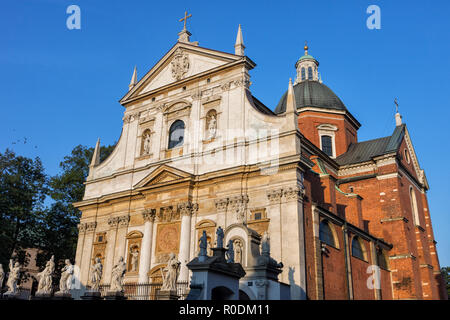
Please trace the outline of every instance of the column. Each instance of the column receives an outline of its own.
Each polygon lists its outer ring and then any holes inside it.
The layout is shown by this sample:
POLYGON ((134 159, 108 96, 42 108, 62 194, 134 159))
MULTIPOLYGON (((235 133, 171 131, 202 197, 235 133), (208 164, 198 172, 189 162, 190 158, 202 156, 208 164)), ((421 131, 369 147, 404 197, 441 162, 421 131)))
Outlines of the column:
POLYGON ((197 210, 198 206, 197 204, 192 204, 190 201, 178 204, 178 208, 180 212, 181 216, 180 247, 178 258, 181 263, 180 273, 179 278, 180 281, 187 281, 189 277, 189 271, 186 265, 189 261, 190 255, 190 245, 191 225, 191 221, 192 213, 197 210))
POLYGON ((297 186, 283 188, 283 195, 281 201, 281 227, 282 239, 281 244, 283 249, 280 261, 286 266, 283 268, 282 279, 291 285, 291 300, 302 300, 306 299, 306 270, 305 259, 304 234, 303 199, 303 189, 297 186))
POLYGON ((110 229, 107 233, 107 244, 106 248, 104 266, 103 265, 104 270, 103 279, 104 283, 110 283, 112 269, 114 265, 114 254, 116 243, 116 238, 118 222, 118 217, 110 217, 108 220, 108 225, 110 229))
POLYGON ((126 259, 127 250, 126 247, 126 243, 127 239, 126 238, 130 216, 128 215, 118 216, 118 226, 116 238, 116 248, 113 261, 113 266, 117 263, 120 257, 123 257, 125 261, 126 259))
POLYGON ((153 234, 153 227, 156 213, 156 209, 148 209, 142 213, 144 221, 144 234, 142 242, 141 255, 140 259, 139 272, 139 283, 144 283, 148 282, 148 273, 150 269, 151 261, 151 254, 153 234))
POLYGON ((89 222, 85 223, 85 227, 86 233, 83 247, 82 260, 80 268, 81 268, 81 282, 85 287, 88 283, 90 268, 92 264, 92 248, 95 234, 94 234, 97 224, 96 222, 89 222))

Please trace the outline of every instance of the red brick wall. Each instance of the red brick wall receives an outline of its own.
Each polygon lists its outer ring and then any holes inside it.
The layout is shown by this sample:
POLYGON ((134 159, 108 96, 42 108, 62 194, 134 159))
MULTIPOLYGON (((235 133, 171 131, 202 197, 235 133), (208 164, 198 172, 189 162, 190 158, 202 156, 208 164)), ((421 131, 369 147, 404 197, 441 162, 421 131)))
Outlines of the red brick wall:
POLYGON ((343 300, 348 299, 346 287, 345 264, 345 259, 343 250, 339 250, 334 248, 330 246, 327 246, 328 252, 323 254, 322 255, 323 268, 324 280, 324 296, 326 300, 343 300))
POLYGON ((319 136, 317 126, 324 124, 328 124, 335 125, 338 129, 335 133, 335 137, 336 157, 346 152, 350 143, 357 143, 357 130, 346 118, 344 114, 335 114, 313 111, 304 111, 306 112, 301 112, 298 118, 299 128, 301 132, 305 137, 319 148, 320 146, 319 136))

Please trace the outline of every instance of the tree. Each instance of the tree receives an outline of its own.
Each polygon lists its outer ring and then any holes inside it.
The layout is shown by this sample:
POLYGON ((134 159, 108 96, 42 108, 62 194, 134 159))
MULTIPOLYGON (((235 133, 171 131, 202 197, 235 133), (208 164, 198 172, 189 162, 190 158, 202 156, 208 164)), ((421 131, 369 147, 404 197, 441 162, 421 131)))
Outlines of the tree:
POLYGON ((442 267, 441 269, 441 273, 443 278, 444 286, 445 284, 446 288, 448 294, 449 300, 450 298, 450 267, 442 267))
POLYGON ((0 262, 4 267, 8 266, 9 259, 15 254, 21 263, 24 263, 25 255, 23 249, 30 247, 34 247, 39 241, 39 230, 37 228, 42 220, 44 209, 44 201, 48 191, 47 180, 41 160, 37 156, 34 160, 26 157, 16 155, 13 151, 6 149, 5 153, 0 153, 0 245, 0 262))
MULTIPOLYGON (((72 151, 70 155, 64 157, 64 161, 60 162, 61 173, 51 178, 49 182, 50 189, 49 194, 54 201, 45 211, 45 214, 41 225, 40 232, 42 236, 42 247, 44 250, 38 256, 37 265, 43 265, 53 255, 55 255, 55 261, 59 263, 60 268, 64 259, 70 259, 74 262, 78 233, 77 226, 81 214, 79 210, 72 205, 73 202, 81 201, 83 198, 85 187, 84 183, 89 173, 89 165, 95 148, 88 148, 79 144, 72 151)), ((100 147, 100 161, 104 161, 114 149, 115 145, 100 147)))

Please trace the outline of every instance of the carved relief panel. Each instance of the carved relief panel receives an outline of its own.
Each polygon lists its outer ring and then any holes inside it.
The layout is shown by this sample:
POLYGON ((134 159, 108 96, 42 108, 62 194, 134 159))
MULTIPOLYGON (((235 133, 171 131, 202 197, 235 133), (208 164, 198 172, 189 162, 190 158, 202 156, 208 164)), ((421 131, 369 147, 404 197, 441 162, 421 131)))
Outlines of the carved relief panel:
POLYGON ((179 250, 179 246, 181 226, 181 222, 172 222, 170 223, 159 223, 157 226, 157 232, 156 241, 155 254, 156 262, 160 263, 166 261, 170 253, 178 254, 179 250))

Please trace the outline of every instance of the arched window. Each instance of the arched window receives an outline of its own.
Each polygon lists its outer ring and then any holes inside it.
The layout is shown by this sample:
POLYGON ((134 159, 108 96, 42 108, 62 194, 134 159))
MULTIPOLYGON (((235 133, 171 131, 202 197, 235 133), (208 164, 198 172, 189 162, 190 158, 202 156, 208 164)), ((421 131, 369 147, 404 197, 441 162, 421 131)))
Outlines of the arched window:
POLYGON ((313 79, 313 75, 312 68, 310 67, 308 67, 308 79, 311 80, 313 79))
POLYGON ((303 66, 301 69, 301 79, 304 80, 306 79, 305 69, 303 66))
POLYGON ((185 125, 183 121, 179 120, 176 120, 171 126, 169 132, 169 141, 168 148, 171 149, 183 145, 184 137, 184 133, 185 125))
POLYGON ((408 164, 410 163, 410 160, 408 151, 405 147, 404 152, 405 158, 408 164))
POLYGON ((412 186, 410 186, 410 199, 412 211, 413 219, 415 225, 420 225, 418 211, 417 202, 416 198, 415 193, 412 186))
POLYGON ((331 228, 329 224, 326 220, 324 220, 320 223, 319 228, 319 237, 320 241, 324 242, 324 243, 334 247, 336 247, 333 234, 331 228))
POLYGON ((332 157, 333 155, 332 137, 327 135, 322 135, 321 138, 321 143, 322 151, 328 155, 328 156, 332 157))
POLYGON ((388 269, 388 265, 386 257, 382 249, 380 248, 378 249, 377 250, 377 257, 378 265, 382 268, 387 270, 388 269))
POLYGON ((361 243, 358 237, 354 236, 352 240, 352 256, 353 256, 362 260, 366 260, 365 257, 364 251, 361 243))

